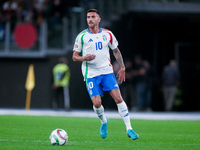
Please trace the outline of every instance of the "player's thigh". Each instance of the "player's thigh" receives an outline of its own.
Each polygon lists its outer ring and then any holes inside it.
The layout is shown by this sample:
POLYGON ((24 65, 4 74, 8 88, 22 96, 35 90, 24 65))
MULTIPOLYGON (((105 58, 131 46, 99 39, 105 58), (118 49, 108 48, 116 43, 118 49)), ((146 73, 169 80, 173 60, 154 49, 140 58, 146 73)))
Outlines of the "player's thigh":
POLYGON ((122 98, 120 90, 117 88, 112 90, 111 89, 110 94, 116 103, 117 104, 121 103, 122 101, 123 103, 123 98, 122 98))
POLYGON ((103 95, 103 92, 99 82, 98 81, 98 77, 93 77, 95 78, 88 78, 86 82, 87 90, 89 94, 90 98, 92 98, 94 96, 99 95, 103 95))

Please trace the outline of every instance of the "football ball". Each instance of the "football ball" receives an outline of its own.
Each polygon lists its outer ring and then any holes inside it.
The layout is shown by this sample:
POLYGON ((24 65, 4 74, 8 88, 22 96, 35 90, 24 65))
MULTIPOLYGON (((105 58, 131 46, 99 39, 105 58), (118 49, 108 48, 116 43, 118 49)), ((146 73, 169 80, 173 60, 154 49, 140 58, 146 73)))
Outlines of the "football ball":
POLYGON ((52 145, 65 145, 66 144, 68 140, 68 136, 65 130, 61 129, 55 129, 55 131, 54 129, 50 135, 50 138, 49 136, 52 145))
POLYGON ((65 130, 61 129, 55 129, 55 131, 54 129, 50 135, 50 140, 52 145, 65 145, 66 144, 68 140, 68 136, 65 130))

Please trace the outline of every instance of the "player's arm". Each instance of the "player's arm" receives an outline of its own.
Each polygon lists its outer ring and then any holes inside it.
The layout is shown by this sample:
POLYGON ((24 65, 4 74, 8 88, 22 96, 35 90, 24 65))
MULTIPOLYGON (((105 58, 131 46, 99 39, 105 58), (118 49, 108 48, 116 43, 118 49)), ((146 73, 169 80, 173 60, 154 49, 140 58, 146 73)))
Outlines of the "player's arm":
POLYGON ((74 51, 73 52, 73 56, 72 57, 73 61, 90 61, 94 59, 95 59, 96 56, 93 54, 88 54, 85 56, 84 57, 79 55, 80 52, 74 51))
POLYGON ((120 66, 120 70, 119 70, 117 75, 118 79, 119 80, 117 81, 122 83, 124 81, 125 83, 125 67, 124 63, 120 50, 119 51, 118 47, 114 49, 113 50, 113 54, 120 66))

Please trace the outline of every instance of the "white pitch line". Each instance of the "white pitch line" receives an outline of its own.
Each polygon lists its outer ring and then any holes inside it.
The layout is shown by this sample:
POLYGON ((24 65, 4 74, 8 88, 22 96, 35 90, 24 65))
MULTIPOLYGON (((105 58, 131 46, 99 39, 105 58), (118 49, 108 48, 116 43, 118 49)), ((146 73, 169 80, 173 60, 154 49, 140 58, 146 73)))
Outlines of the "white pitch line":
MULTIPOLYGON (((0 115, 18 115, 41 116, 51 116, 70 117, 82 117, 93 118, 97 118, 97 116, 94 112, 93 110, 70 110, 72 111, 58 110, 58 111, 47 109, 30 109, 28 112, 24 109, 0 109, 0 115)), ((131 119, 144 120, 181 120, 196 121, 200 121, 200 112, 135 112, 129 111, 130 117, 131 119)), ((115 111, 109 111, 105 110, 105 113, 108 118, 114 118, 119 119, 121 118, 117 110, 115 111)))

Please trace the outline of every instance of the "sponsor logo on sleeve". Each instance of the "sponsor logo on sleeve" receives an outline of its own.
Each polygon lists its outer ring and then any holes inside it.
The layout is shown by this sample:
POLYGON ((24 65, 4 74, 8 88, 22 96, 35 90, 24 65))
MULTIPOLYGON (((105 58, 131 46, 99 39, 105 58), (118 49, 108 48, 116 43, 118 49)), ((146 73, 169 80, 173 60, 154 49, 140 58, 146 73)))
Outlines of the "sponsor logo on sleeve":
POLYGON ((74 49, 77 49, 78 48, 78 44, 75 44, 74 47, 74 49))

